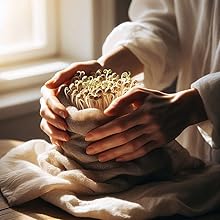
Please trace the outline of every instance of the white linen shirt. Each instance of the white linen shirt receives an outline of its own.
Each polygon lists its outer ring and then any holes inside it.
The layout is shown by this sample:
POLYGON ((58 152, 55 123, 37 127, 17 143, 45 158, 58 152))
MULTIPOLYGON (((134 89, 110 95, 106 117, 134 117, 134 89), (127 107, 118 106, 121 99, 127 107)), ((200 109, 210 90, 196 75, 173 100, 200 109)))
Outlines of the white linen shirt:
POLYGON ((190 88, 191 86, 197 88, 201 96, 205 106, 209 120, 201 124, 198 132, 197 126, 191 126, 183 131, 177 139, 181 144, 189 150, 191 154, 207 161, 211 161, 220 162, 220 131, 220 32, 220 0, 133 0, 130 5, 129 14, 131 21, 123 23, 113 29, 113 30, 106 39, 103 46, 103 55, 109 52, 113 49, 121 45, 130 49, 144 65, 144 83, 147 88, 162 90, 171 84, 177 77, 177 91, 190 88))

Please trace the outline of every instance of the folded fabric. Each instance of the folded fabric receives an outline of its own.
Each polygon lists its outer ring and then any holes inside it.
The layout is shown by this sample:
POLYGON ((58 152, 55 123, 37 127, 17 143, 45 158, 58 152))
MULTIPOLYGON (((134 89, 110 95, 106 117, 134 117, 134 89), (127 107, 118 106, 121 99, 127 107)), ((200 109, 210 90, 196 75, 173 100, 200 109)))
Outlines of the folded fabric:
POLYGON ((89 156, 84 152, 88 144, 84 139, 85 134, 90 130, 112 119, 107 117, 98 109, 94 108, 90 108, 79 110, 72 106, 69 102, 65 92, 65 86, 62 86, 58 97, 62 103, 66 106, 69 115, 66 120, 68 125, 68 131, 70 135, 70 141, 64 143, 61 147, 52 145, 43 140, 32 140, 17 146, 12 149, 0 159, 0 186, 3 194, 6 198, 10 205, 17 205, 31 200, 40 196, 47 201, 63 209, 75 216, 82 217, 88 217, 107 220, 120 219, 133 219, 135 220, 148 219, 160 216, 168 216, 176 214, 191 216, 199 215, 220 207, 220 193, 219 189, 220 175, 220 165, 204 166, 203 162, 190 156, 188 152, 175 141, 153 151, 145 156, 130 162, 126 162, 122 163, 114 161, 102 163, 98 161, 97 156, 89 156))
MULTIPOLYGON (((180 214, 188 216, 193 216, 200 215, 220 207, 220 193, 219 189, 220 173, 220 165, 215 165, 203 167, 196 169, 182 171, 168 180, 160 181, 155 181, 151 178, 140 184, 121 192, 108 193, 107 190, 113 190, 116 184, 111 188, 111 183, 106 183, 106 179, 109 175, 107 171, 101 171, 85 169, 77 162, 63 155, 58 148, 42 140, 32 140, 15 147, 0 159, 0 186, 3 194, 11 205, 19 204, 41 196, 45 200, 67 211, 75 216, 84 217, 89 217, 99 219, 148 219, 160 216, 168 216, 176 214, 180 214)), ((173 142, 171 147, 175 148, 177 143, 173 142)), ((152 168, 146 167, 147 170, 152 168)))

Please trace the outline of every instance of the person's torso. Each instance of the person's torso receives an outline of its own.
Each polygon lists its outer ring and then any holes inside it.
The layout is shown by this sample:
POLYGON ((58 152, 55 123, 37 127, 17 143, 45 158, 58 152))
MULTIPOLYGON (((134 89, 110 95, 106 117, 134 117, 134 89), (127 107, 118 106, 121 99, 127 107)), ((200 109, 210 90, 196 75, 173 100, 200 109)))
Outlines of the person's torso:
POLYGON ((220 71, 220 4, 219 0, 176 0, 174 3, 177 25, 181 47, 181 67, 179 77, 177 81, 177 90, 180 90, 189 88, 191 83, 195 81, 199 78, 203 76, 212 72, 220 71))
MULTIPOLYGON (((176 0, 174 2, 177 25, 181 47, 181 65, 177 81, 177 91, 190 88, 191 83, 207 74, 220 71, 220 0, 176 0)), ((184 131, 178 139, 179 142, 189 150, 191 154, 206 160, 212 160, 213 155, 217 155, 215 151, 213 154, 213 149, 206 143, 204 141, 197 129, 196 126, 192 126, 184 131)))

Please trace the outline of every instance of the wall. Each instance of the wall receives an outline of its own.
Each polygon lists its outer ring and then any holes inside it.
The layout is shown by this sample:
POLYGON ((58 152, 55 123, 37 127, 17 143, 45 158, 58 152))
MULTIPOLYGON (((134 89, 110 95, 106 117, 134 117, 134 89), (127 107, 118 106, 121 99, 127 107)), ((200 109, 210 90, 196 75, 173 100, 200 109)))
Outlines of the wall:
MULTIPOLYGON (((59 25, 60 27, 60 47, 61 55, 68 57, 74 57, 74 50, 78 50, 81 43, 77 41, 73 41, 73 36, 79 33, 82 37, 78 39, 84 42, 79 55, 76 59, 83 59, 95 57, 101 52, 101 46, 98 48, 98 43, 102 42, 107 33, 109 33, 114 24, 118 24, 124 21, 128 20, 127 14, 128 6, 131 0, 115 1, 105 0, 104 4, 102 0, 93 0, 95 7, 92 11, 88 11, 88 6, 92 7, 91 5, 87 5, 87 7, 83 4, 93 1, 87 0, 78 2, 79 7, 74 7, 74 1, 70 0, 61 0, 59 4, 59 13, 62 18, 59 25), (83 28, 75 26, 70 21, 76 19, 76 13, 81 13, 83 9, 85 14, 84 18, 85 24, 83 28), (100 10, 104 11, 106 21, 100 21, 103 19, 99 19, 93 17, 94 14, 98 14, 100 10), (94 19, 94 30, 89 29, 86 24, 92 19, 94 19), (91 48, 91 44, 89 44, 88 37, 89 34, 93 34, 94 41, 93 48, 91 48), (111 14, 115 16, 111 20, 109 12, 111 7, 116 10, 111 14), (100 35, 98 28, 102 28, 102 35, 100 35), (97 31, 94 35, 93 31, 97 31), (94 50, 95 47, 98 50, 94 50)), ((41 119, 39 113, 39 99, 35 99, 33 102, 29 102, 27 105, 22 103, 18 106, 17 105, 4 109, 0 109, 0 139, 17 139, 26 141, 31 139, 38 138, 48 139, 46 135, 41 130, 39 126, 41 119), (8 115, 12 116, 5 118, 1 116, 6 110, 8 115), (27 111, 23 109, 32 109, 27 111)))
MULTIPOLYGON (((33 106, 35 110, 33 111, 28 111, 21 114, 16 115, 17 108, 18 106, 15 107, 10 110, 8 110, 13 112, 14 116, 6 118, 1 118, 0 123, 0 139, 11 139, 22 140, 26 141, 27 140, 39 138, 48 140, 47 136, 41 131, 40 126, 39 128, 41 118, 39 114, 39 109, 40 107, 39 102, 38 100, 28 104, 33 106)), ((28 108, 27 105, 23 104, 19 107, 22 108, 28 108)))
POLYGON ((115 14, 116 24, 119 24, 125 21, 128 21, 129 20, 128 13, 129 6, 131 2, 131 0, 127 0, 119 1, 116 0, 115 3, 115 14))

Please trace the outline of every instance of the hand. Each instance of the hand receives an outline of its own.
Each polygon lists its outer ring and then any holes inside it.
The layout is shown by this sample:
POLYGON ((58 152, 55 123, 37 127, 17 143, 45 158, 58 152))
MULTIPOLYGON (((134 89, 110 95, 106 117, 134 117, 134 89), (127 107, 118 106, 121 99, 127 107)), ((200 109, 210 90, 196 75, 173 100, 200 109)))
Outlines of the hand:
POLYGON ((40 114, 42 118, 41 123, 41 129, 49 136, 52 143, 57 145, 61 145, 61 141, 69 141, 69 136, 66 131, 67 129, 67 125, 65 119, 68 115, 68 114, 64 106, 61 104, 56 96, 58 91, 59 86, 64 83, 68 83, 76 72, 79 70, 83 70, 88 73, 95 71, 103 67, 96 61, 89 61, 87 62, 74 63, 67 68, 55 74, 53 78, 46 82, 45 85, 41 89, 42 97, 40 100, 41 107, 40 110, 40 114))
POLYGON ((105 111, 105 114, 111 116, 118 116, 117 118, 104 125, 97 128, 89 132, 86 136, 86 141, 92 141, 93 143, 88 146, 86 152, 91 155, 98 154, 99 161, 103 162, 114 159, 117 161, 129 161, 143 156, 151 151, 164 145, 174 139, 188 126, 207 119, 203 104, 200 96, 196 89, 191 89, 172 94, 168 94, 157 91, 140 88, 134 88, 114 101, 105 111), (124 109, 129 109, 129 106, 133 106, 134 110, 127 114, 123 114, 124 109))
POLYGON ((109 53, 100 57, 98 61, 95 60, 86 62, 82 62, 74 63, 67 68, 55 74, 54 77, 47 82, 45 84, 41 89, 42 97, 40 101, 41 105, 40 114, 42 118, 41 124, 41 128, 50 138, 52 143, 59 145, 61 144, 61 141, 66 141, 70 139, 66 131, 67 127, 64 119, 68 116, 67 112, 65 108, 59 101, 56 96, 59 86, 64 83, 68 83, 76 72, 79 70, 83 70, 87 73, 94 72, 98 70, 98 69, 109 68, 118 73, 129 71, 135 74, 139 73, 143 70, 143 66, 137 58, 131 51, 124 47, 120 47, 116 48, 109 53), (123 68, 126 66, 126 69, 123 68))

